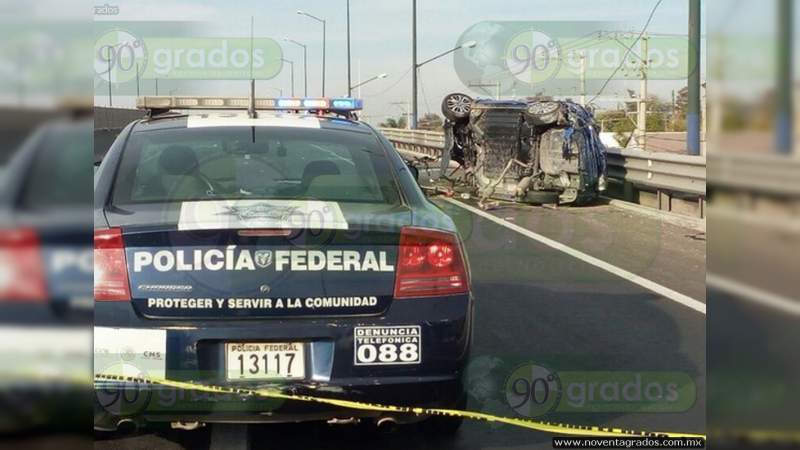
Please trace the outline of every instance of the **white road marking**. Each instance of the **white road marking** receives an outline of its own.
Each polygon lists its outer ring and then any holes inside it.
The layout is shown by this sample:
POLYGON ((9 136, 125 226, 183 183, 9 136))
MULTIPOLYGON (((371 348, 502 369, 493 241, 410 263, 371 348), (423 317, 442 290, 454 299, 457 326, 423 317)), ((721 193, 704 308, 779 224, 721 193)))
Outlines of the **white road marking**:
POLYGON ((707 274, 706 280, 707 285, 714 288, 761 305, 773 308, 786 313, 794 315, 800 315, 800 301, 769 292, 716 274, 707 274))
POLYGON ((449 198, 444 198, 447 202, 464 209, 545 245, 579 259, 585 262, 647 289, 669 299, 706 315, 706 305, 702 302, 680 293, 628 271, 613 265, 561 243, 524 228, 520 226, 506 221, 477 208, 449 198))

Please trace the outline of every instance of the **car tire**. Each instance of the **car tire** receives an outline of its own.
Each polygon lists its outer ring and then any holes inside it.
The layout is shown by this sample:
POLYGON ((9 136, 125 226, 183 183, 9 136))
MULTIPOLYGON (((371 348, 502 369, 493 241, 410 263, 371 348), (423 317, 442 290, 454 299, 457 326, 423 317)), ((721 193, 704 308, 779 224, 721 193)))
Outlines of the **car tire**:
POLYGON ((525 110, 524 114, 527 122, 534 126, 543 126, 556 124, 560 118, 561 112, 560 104, 558 102, 542 101, 536 101, 528 104, 525 110))
POLYGON ((536 205, 549 204, 559 204, 559 193, 552 191, 536 191, 532 189, 525 193, 523 200, 524 203, 536 205))
POLYGON ((468 119, 471 109, 472 98, 466 94, 460 93, 452 93, 445 97, 442 102, 441 107, 443 115, 448 119, 452 121, 461 121, 465 119, 468 119))

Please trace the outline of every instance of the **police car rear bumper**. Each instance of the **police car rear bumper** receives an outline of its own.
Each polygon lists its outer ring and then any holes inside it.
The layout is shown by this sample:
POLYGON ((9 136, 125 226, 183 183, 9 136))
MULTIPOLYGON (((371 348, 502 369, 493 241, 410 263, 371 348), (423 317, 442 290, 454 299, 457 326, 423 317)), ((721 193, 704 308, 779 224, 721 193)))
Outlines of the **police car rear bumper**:
MULTIPOLYGON (((327 370, 311 359, 305 380, 286 382, 280 386, 284 391, 321 397, 406 406, 429 407, 455 407, 463 398, 462 374, 467 362, 472 322, 472 298, 466 295, 434 298, 395 300, 387 312, 381 316, 337 317, 312 319, 228 320, 153 320, 139 317, 128 302, 97 302, 95 310, 95 327, 166 330, 165 378, 208 385, 253 388, 276 386, 254 381, 227 381, 224 368, 224 347, 226 342, 301 341, 333 350, 327 370), (355 365, 354 329, 366 326, 419 326, 421 338, 421 356, 418 364, 390 365, 355 365)), ((379 417, 386 414, 375 411, 360 411, 307 402, 277 400, 181 391, 162 386, 102 381, 95 383, 95 428, 113 430, 123 417, 141 421, 256 422, 281 422, 336 419, 355 417, 379 417)), ((399 421, 415 421, 417 417, 403 417, 399 421)), ((95 359, 95 372, 104 372, 95 359)))
MULTIPOLYGON (((413 423, 427 417, 410 414, 400 414, 371 410, 354 409, 301 401, 262 399, 231 394, 219 394, 177 390, 170 387, 113 382, 96 385, 95 414, 95 429, 107 431, 114 431, 120 422, 129 419, 144 427, 149 423, 180 422, 218 423, 225 422, 250 423, 279 423, 328 420, 335 419, 344 420, 352 418, 371 419, 390 416, 400 423, 413 423), (109 403, 111 398, 126 398, 132 401, 124 405, 109 403)), ((289 387, 285 391, 305 395, 399 406, 439 408, 456 408, 464 400, 463 386, 459 377, 408 377, 351 379, 348 386, 326 386, 323 390, 297 384, 289 387)))

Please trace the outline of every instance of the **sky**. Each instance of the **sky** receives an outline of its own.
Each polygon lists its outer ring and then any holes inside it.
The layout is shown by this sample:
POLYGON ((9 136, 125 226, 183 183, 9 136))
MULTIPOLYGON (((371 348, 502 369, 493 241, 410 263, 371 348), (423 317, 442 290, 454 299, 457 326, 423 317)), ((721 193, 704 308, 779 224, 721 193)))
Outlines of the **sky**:
MULTIPOLYGON (((119 6, 120 13, 115 16, 95 16, 95 33, 108 28, 107 19, 115 22, 186 21, 202 21, 204 36, 249 37, 251 15, 254 21, 254 35, 261 37, 272 37, 282 44, 285 58, 295 61, 296 92, 302 90, 302 49, 282 41, 287 37, 306 43, 309 55, 308 79, 310 95, 320 95, 322 25, 295 12, 300 9, 327 20, 326 90, 328 95, 344 95, 346 91, 346 0, 252 1, 125 0, 95 3, 119 6)), ((462 33, 474 24, 484 21, 612 21, 620 25, 616 31, 640 32, 656 2, 648 0, 508 0, 500 2, 465 0, 418 0, 418 59, 423 60, 454 47, 462 33)), ((387 78, 371 82, 356 92, 365 102, 364 118, 376 122, 401 114, 411 96, 411 0, 351 0, 351 62, 353 83, 386 72, 387 78)), ((457 76, 451 54, 420 68, 419 113, 438 112, 441 99, 450 92, 463 91, 485 96, 482 92, 471 91, 457 76)), ((172 92, 176 95, 247 95, 247 81, 193 81, 161 80, 160 93, 172 92)), ((664 0, 654 15, 647 33, 686 36, 688 21, 688 0, 664 0)), ((271 80, 259 81, 257 91, 263 96, 289 90, 289 69, 287 64, 283 72, 271 80)), ((600 100, 609 106, 628 96, 625 88, 638 89, 639 81, 629 82, 612 82, 600 100)), ((671 91, 685 86, 685 80, 653 80, 647 85, 650 93, 669 99, 671 91)), ((134 98, 120 94, 113 106, 133 106, 134 98)), ((95 104, 107 106, 107 101, 97 88, 95 104)))

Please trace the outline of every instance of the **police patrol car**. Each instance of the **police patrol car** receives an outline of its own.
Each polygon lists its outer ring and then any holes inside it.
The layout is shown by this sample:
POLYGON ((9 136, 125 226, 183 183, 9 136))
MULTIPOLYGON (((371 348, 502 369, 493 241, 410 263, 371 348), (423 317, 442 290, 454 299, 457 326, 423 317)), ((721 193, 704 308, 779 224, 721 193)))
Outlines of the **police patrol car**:
MULTIPOLYGON (((168 379, 220 386, 271 387, 294 393, 399 405, 462 408, 466 398, 461 379, 471 341, 472 303, 467 259, 453 221, 424 197, 411 170, 383 135, 356 119, 361 100, 349 98, 251 98, 145 97, 138 99, 148 116, 128 125, 114 142, 97 171, 95 184, 95 373, 168 379)), ((96 429, 113 430, 122 423, 170 422, 177 426, 219 422, 352 421, 356 419, 392 424, 415 421, 419 418, 288 401, 194 397, 154 386, 117 381, 96 381, 96 429)), ((461 420, 437 416, 425 419, 426 428, 445 433, 456 431, 461 420)))

